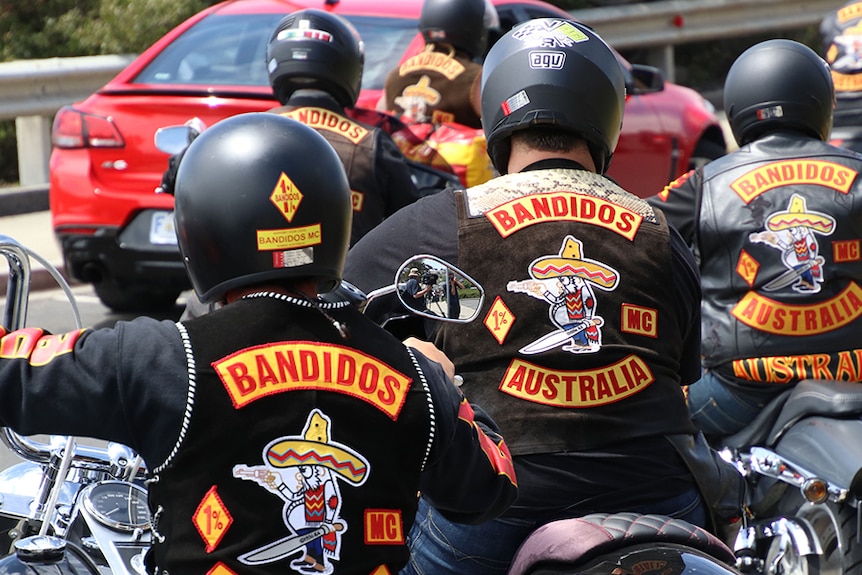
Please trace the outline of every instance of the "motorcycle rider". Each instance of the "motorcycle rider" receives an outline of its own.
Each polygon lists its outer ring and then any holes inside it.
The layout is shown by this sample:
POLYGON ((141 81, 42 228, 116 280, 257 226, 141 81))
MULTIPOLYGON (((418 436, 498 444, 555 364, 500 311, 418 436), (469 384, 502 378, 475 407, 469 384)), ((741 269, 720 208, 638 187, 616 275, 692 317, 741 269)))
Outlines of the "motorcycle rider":
POLYGON ((466 266, 487 291, 479 321, 472 325, 440 324, 436 342, 458 366, 464 390, 496 419, 511 449, 519 482, 519 499, 501 518, 478 525, 458 526, 441 515, 425 497, 410 537, 411 561, 402 573, 504 573, 517 547, 533 528, 553 520, 596 512, 630 511, 660 513, 705 525, 705 507, 690 471, 666 435, 693 438, 696 431, 689 418, 682 388, 699 377, 699 281, 691 253, 667 225, 663 214, 604 177, 620 134, 625 94, 623 71, 612 50, 593 31, 576 22, 551 18, 532 20, 512 29, 492 47, 485 61, 482 80, 482 113, 490 155, 501 176, 465 191, 445 191, 404 208, 364 237, 349 251, 344 278, 365 290, 391 275, 406 253, 429 253, 466 266), (535 67, 537 51, 560 65, 535 67), (412 230, 410 236, 391 242, 398 230, 412 230))
POLYGON ((386 217, 419 198, 420 194, 411 178, 410 169, 400 149, 388 134, 379 128, 350 117, 349 110, 355 106, 360 91, 364 59, 364 46, 358 33, 348 21, 337 15, 316 9, 303 9, 288 15, 280 21, 272 34, 267 47, 267 68, 274 95, 282 105, 270 111, 287 116, 313 127, 335 148, 348 174, 354 211, 351 245, 386 217))
POLYGON ((834 126, 862 126, 862 1, 852 0, 826 15, 819 25, 824 57, 830 67, 836 94, 836 104, 833 116, 834 126))
POLYGON ((489 33, 499 31, 499 18, 491 0, 424 0, 420 17, 419 28, 425 41, 424 50, 406 60, 390 72, 385 79, 383 108, 403 121, 415 136, 440 154, 458 177, 463 188, 483 183, 493 177, 493 167, 489 161, 479 113, 479 82, 481 74, 481 59, 487 48, 489 33))
MULTIPOLYGON (((315 129, 332 145, 344 165, 350 186, 353 216, 350 246, 386 217, 417 199, 421 196, 411 177, 410 169, 399 147, 384 130, 353 118, 348 114, 359 96, 364 59, 364 46, 355 28, 342 17, 316 9, 303 9, 285 16, 272 32, 267 48, 267 68, 274 95, 281 105, 269 111, 299 121, 315 129)), ((213 308, 190 297, 181 320, 202 315, 213 308)), ((181 158, 181 154, 174 158, 174 172, 181 158)), ((163 188, 169 191, 165 184, 170 168, 163 179, 163 188)))
POLYGON ((448 359, 427 342, 400 343, 347 303, 327 303, 316 296, 338 285, 347 251, 351 217, 350 191, 341 162, 329 144, 314 130, 293 120, 264 112, 233 116, 209 128, 189 146, 177 173, 175 214, 180 249, 194 289, 204 302, 225 301, 224 308, 180 324, 143 317, 108 328, 51 335, 32 327, 3 335, 0 345, 0 424, 24 433, 73 434, 121 442, 138 451, 146 461, 155 542, 147 557, 148 573, 394 573, 408 558, 404 538, 415 517, 417 489, 422 489, 456 521, 483 521, 501 512, 516 495, 507 449, 491 420, 473 408, 447 377, 455 372, 448 359))
POLYGON ((478 97, 482 65, 478 61, 483 55, 487 46, 489 30, 500 25, 494 6, 485 0, 425 0, 420 14, 419 29, 425 42, 424 51, 410 58, 389 72, 384 84, 386 109, 410 122, 439 124, 453 122, 477 129, 482 127, 478 107, 478 97))
POLYGON ((791 40, 777 39, 760 43, 744 51, 730 67, 724 87, 724 106, 739 149, 679 178, 649 202, 661 207, 697 255, 703 285, 702 346, 704 376, 689 388, 688 398, 693 420, 707 435, 722 436, 743 429, 772 397, 804 378, 862 381, 860 321, 862 265, 858 247, 862 229, 862 186, 858 174, 862 168, 862 155, 828 144, 835 98, 832 78, 825 62, 812 49, 791 40))

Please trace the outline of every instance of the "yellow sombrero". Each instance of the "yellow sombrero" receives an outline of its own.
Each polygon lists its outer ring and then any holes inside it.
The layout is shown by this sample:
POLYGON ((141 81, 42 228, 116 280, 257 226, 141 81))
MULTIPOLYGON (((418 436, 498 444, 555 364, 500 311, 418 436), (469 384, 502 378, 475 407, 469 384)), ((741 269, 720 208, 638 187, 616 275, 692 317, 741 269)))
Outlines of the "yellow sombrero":
POLYGON ((303 432, 304 439, 286 439, 274 442, 265 451, 267 461, 276 468, 283 468, 304 465, 321 465, 337 473, 353 485, 359 485, 364 482, 369 463, 359 454, 343 445, 329 442, 330 419, 317 409, 313 409, 303 432))
POLYGON ((821 234, 831 234, 835 225, 835 221, 831 216, 816 212, 807 212, 806 200, 801 196, 794 194, 791 199, 788 210, 774 213, 767 219, 766 226, 770 231, 779 231, 800 226, 808 227, 821 234))
POLYGON ((564 241, 558 257, 545 257, 537 259, 531 264, 530 275, 535 279, 546 279, 567 276, 576 276, 591 282, 604 289, 613 290, 618 280, 618 273, 611 268, 593 260, 582 259, 582 242, 571 236, 567 236, 564 241))

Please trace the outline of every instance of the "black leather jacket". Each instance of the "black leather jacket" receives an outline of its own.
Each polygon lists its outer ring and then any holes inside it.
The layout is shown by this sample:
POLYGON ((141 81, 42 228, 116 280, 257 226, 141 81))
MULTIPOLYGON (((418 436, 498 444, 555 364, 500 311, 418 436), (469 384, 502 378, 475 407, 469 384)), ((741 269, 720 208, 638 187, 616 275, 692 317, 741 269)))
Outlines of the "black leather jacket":
POLYGON ((707 165, 703 170, 685 175, 649 201, 662 208, 693 249, 700 266, 703 290, 702 349, 704 366, 739 384, 789 384, 808 377, 857 381, 862 379, 862 334, 857 321, 862 314, 862 183, 857 176, 862 167, 862 156, 800 134, 775 132, 707 165))

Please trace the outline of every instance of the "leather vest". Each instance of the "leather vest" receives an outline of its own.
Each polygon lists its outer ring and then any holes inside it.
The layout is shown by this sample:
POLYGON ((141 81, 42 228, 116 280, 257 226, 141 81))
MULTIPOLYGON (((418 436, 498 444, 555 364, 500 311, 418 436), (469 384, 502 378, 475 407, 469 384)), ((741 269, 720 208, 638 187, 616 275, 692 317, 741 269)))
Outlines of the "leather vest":
POLYGON ((682 335, 673 296, 669 231, 662 213, 598 175, 581 170, 553 169, 506 175, 456 195, 458 211, 458 263, 487 290, 479 319, 470 324, 442 324, 437 342, 463 374, 465 395, 488 411, 500 427, 513 455, 587 449, 636 437, 693 432, 677 374, 682 335))
POLYGON ((862 377, 862 285, 862 187, 857 176, 862 164, 857 155, 811 138, 776 133, 705 166, 699 225, 699 255, 704 295, 702 345, 705 366, 718 370, 722 375, 756 383, 787 384, 808 377, 859 381, 862 377))
POLYGON ((406 60, 389 73, 384 86, 387 108, 411 122, 440 124, 452 122, 475 128, 481 128, 481 121, 471 102, 471 95, 482 69, 481 65, 463 56, 430 50, 426 50, 406 60))
POLYGON ((375 145, 378 128, 359 122, 329 108, 312 106, 285 106, 272 111, 296 120, 315 129, 332 145, 344 165, 351 191, 353 210, 353 216, 350 246, 384 219, 386 214, 385 202, 381 192, 377 187, 374 172, 375 145))
POLYGON ((426 385, 406 348, 353 309, 326 304, 327 313, 348 327, 351 336, 345 340, 319 311, 270 297, 251 297, 184 324, 192 385, 182 437, 166 464, 155 471, 156 479, 150 488, 150 500, 155 510, 156 544, 151 552, 152 572, 173 574, 236 573, 266 574, 316 571, 313 561, 327 572, 369 575, 373 572, 396 573, 409 557, 404 540, 415 518, 420 471, 431 444, 430 400, 426 385), (267 552, 267 545, 280 541, 274 550, 267 552))

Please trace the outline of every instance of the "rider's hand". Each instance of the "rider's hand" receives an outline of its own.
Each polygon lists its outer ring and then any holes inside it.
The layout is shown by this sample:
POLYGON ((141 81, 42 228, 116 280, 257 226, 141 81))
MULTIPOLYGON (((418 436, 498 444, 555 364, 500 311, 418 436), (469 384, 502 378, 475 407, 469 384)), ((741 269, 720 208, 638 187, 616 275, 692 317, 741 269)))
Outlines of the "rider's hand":
POLYGON ((409 337, 402 342, 407 346, 415 349, 427 357, 427 358, 440 364, 450 381, 454 381, 455 375, 455 370, 454 365, 448 357, 432 343, 413 337, 409 337))

